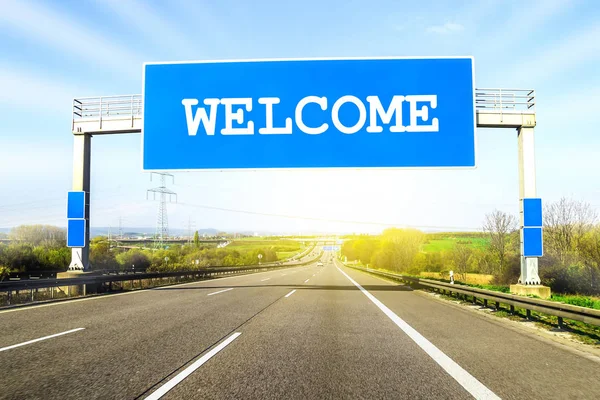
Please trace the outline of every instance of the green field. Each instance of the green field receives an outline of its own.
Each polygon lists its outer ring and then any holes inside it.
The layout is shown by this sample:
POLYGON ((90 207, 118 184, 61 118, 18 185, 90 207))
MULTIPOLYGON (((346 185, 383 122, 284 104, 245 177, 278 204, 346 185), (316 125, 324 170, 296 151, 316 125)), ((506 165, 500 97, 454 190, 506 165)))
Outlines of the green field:
POLYGON ((289 252, 277 252, 277 256, 279 260, 286 260, 294 256, 299 252, 297 251, 293 251, 289 252))
POLYGON ((284 260, 305 249, 305 247, 299 242, 292 240, 278 239, 274 240, 270 240, 263 238, 258 238, 252 241, 249 237, 242 240, 234 240, 227 248, 240 251, 250 251, 269 248, 275 251, 279 260, 284 260))
POLYGON ((447 237, 445 238, 427 239, 424 245, 423 243, 422 251, 427 252, 438 252, 451 250, 457 246, 457 244, 465 244, 470 246, 474 248, 483 248, 488 247, 489 239, 480 237, 447 237))

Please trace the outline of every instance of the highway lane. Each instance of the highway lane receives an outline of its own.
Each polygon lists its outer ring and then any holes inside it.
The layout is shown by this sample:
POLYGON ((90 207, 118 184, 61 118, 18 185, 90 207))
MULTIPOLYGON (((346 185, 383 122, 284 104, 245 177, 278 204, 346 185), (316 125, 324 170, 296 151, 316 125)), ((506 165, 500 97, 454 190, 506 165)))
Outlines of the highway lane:
POLYGON ((403 287, 349 268, 342 267, 343 271, 362 285, 407 323, 428 339, 447 355, 477 378, 501 398, 508 399, 591 399, 600 398, 600 361, 598 357, 586 355, 565 346, 541 338, 523 330, 516 330, 504 320, 497 320, 474 313, 461 306, 452 306, 443 301, 438 301, 419 291, 390 291, 386 287, 403 287))
POLYGON ((0 398, 134 398, 162 380, 172 372, 196 357, 237 327, 289 292, 291 286, 304 280, 311 275, 307 266, 226 278, 168 287, 123 295, 108 296, 86 301, 57 303, 50 307, 40 307, 0 313, 1 336, 0 348, 75 328, 86 328, 81 331, 14 349, 0 352, 0 398), (208 295, 229 288, 233 290, 214 295, 208 295), (260 282, 266 277, 272 277, 270 281, 260 282))
POLYGON ((600 384, 597 380, 600 363, 562 347, 513 329, 505 324, 441 302, 407 287, 386 282, 358 271, 328 263, 325 267, 308 266, 219 279, 85 301, 0 313, 0 348, 71 329, 86 329, 0 352, 0 398, 143 398, 180 377, 188 366, 200 366, 179 382, 162 398, 472 398, 474 381, 500 398, 600 398, 600 384), (455 364, 447 370, 389 316, 350 281, 354 280, 455 364), (473 379, 463 386, 450 374, 462 368, 473 379), (209 359, 203 360, 220 342, 224 346, 209 359))
MULTIPOLYGON (((239 287, 245 282, 257 283, 247 275, 235 275, 230 277, 219 278, 198 282, 156 288, 149 290, 140 290, 95 297, 76 299, 70 301, 45 304, 1 311, 0 315, 4 314, 21 312, 27 310, 26 314, 15 314, 5 321, 6 329, 0 337, 0 349, 7 344, 17 342, 22 338, 46 332, 48 327, 47 320, 47 315, 56 315, 54 322, 63 321, 66 325, 71 323, 70 314, 72 307, 56 309, 53 307, 72 306, 77 305, 82 310, 91 310, 90 312, 82 311, 81 315, 111 312, 116 308, 129 311, 133 314, 137 313, 140 306, 144 306, 150 298, 154 299, 157 291, 165 290, 170 291, 176 288, 178 293, 180 288, 203 288, 220 287, 228 282, 228 279, 233 279, 239 287), (40 309, 52 308, 52 312, 57 314, 49 314, 40 309), (126 296, 143 296, 139 299, 130 299, 126 296), (89 302, 102 301, 102 304, 86 304, 89 302), (245 276, 249 277, 246 282, 245 276)), ((169 308, 167 307, 178 305, 181 300, 178 294, 169 296, 162 296, 159 303, 153 302, 159 306, 169 308)), ((263 279, 279 272, 279 270, 256 273, 251 275, 259 276, 263 279)), ((292 274, 306 267, 300 267, 282 270, 282 275, 292 274)), ((302 262, 311 259, 317 255, 315 251, 303 257, 302 262)))
MULTIPOLYGON (((307 287, 300 289, 286 302, 279 302, 238 330, 243 334, 215 359, 172 390, 165 398, 370 398, 470 398, 463 387, 451 378, 382 312, 360 293, 337 268, 327 267, 307 287)), ((348 268, 340 267, 344 272, 371 293, 470 374, 492 393, 506 399, 599 398, 600 385, 597 379, 600 364, 564 347, 512 329, 501 321, 495 321, 432 299, 401 285, 396 285, 348 268)))
POLYGON ((279 301, 236 331, 242 334, 223 351, 167 394, 164 399, 198 398, 211 399, 244 398, 249 399, 394 398, 427 398, 466 399, 471 398, 457 383, 446 374, 409 339, 401 334, 396 326, 364 297, 332 264, 317 272, 292 295, 279 301))

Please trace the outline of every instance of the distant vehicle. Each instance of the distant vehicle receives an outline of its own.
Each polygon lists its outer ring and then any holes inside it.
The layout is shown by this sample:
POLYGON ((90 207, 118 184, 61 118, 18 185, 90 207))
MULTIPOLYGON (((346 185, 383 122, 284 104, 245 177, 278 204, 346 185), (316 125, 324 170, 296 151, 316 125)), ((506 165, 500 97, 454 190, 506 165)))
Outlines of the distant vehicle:
POLYGON ((317 265, 318 267, 322 267, 323 265, 323 263, 322 262, 318 262, 317 265))

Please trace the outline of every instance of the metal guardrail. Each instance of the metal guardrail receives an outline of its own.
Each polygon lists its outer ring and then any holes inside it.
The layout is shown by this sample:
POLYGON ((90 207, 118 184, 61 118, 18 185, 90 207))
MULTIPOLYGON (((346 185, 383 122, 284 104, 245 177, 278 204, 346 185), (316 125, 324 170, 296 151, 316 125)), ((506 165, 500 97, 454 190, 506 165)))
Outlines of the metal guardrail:
MULTIPOLYGON (((11 272, 3 279, 7 281, 12 280, 38 279, 45 279, 56 278, 57 271, 32 271, 28 272, 11 272)), ((4 281, 0 276, 0 282, 4 281)))
POLYGON ((578 321, 593 325, 600 326, 600 310, 583 307, 557 302, 521 296, 500 292, 470 287, 458 284, 453 284, 427 279, 412 277, 376 270, 347 265, 348 267, 381 276, 404 282, 409 284, 445 292, 461 294, 472 297, 472 302, 476 303, 478 299, 482 299, 485 307, 488 301, 492 301, 496 303, 496 308, 500 309, 500 303, 510 305, 510 311, 514 313, 515 307, 526 310, 528 319, 531 317, 530 311, 535 311, 540 313, 558 317, 558 325, 562 327, 564 318, 578 321))
POLYGON ((475 90, 475 104, 477 110, 486 111, 494 111, 509 112, 511 111, 520 112, 524 111, 535 112, 535 91, 531 89, 512 89, 490 88, 481 88, 475 90))
MULTIPOLYGON (((35 295, 39 289, 50 289, 52 299, 54 298, 55 288, 66 288, 70 291, 70 287, 83 287, 83 296, 87 294, 88 285, 91 292, 109 292, 113 290, 112 284, 118 282, 131 282, 133 287, 134 281, 163 279, 164 278, 180 278, 192 280, 201 280, 223 275, 256 272, 307 265, 316 261, 322 256, 322 252, 315 257, 306 261, 288 263, 231 267, 210 267, 200 270, 167 272, 119 273, 100 275, 88 275, 83 277, 59 279, 55 278, 26 280, 4 281, 0 282, 0 294, 7 293, 7 305, 12 305, 12 293, 29 292, 29 302, 35 302, 35 295)), ((72 297, 69 293, 66 298, 72 297)), ((27 304, 27 302, 18 304, 27 304)))

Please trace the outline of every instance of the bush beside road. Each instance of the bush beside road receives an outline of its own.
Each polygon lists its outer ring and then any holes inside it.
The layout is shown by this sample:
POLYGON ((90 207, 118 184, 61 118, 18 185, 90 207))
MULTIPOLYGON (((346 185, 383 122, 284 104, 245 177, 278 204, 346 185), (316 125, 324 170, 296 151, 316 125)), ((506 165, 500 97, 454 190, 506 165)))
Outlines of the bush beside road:
MULTIPOLYGON (((341 254, 349 261, 356 261, 363 265, 398 273, 414 275, 427 274, 437 274, 443 278, 452 270, 457 280, 468 282, 475 274, 492 276, 491 280, 477 283, 504 286, 516 283, 520 274, 520 239, 516 216, 496 210, 485 215, 482 232, 425 233, 414 229, 388 229, 378 236, 351 236, 343 243, 341 254)), ((539 259, 539 272, 542 284, 550 287, 554 293, 586 296, 600 296, 600 224, 595 210, 587 203, 564 198, 558 201, 549 203, 544 208, 544 256, 539 259)))

